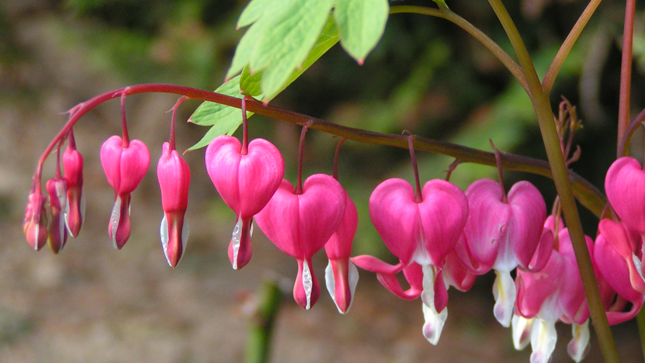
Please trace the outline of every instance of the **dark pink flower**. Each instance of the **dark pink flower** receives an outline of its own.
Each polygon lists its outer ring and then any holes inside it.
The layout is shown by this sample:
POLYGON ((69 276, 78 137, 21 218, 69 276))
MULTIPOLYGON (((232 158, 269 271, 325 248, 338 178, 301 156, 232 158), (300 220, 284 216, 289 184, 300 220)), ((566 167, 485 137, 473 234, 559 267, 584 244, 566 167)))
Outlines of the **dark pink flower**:
POLYGON ((284 175, 284 162, 278 149, 268 141, 263 139, 252 140, 249 144, 247 153, 242 154, 242 146, 236 138, 224 135, 214 139, 207 148, 205 158, 207 171, 213 183, 224 201, 236 214, 237 218, 236 225, 233 231, 228 253, 231 262, 234 269, 243 268, 249 261, 252 254, 251 238, 253 217, 264 208, 278 188, 284 175))
POLYGON ((51 178, 46 184, 46 189, 49 195, 51 216, 52 217, 48 232, 48 241, 52 251, 56 254, 61 251, 67 241, 68 233, 65 223, 65 217, 64 212, 68 210, 67 203, 67 183, 65 179, 51 178))
POLYGON ((325 271, 326 286, 340 313, 345 314, 351 306, 356 287, 359 277, 357 268, 350 259, 352 244, 357 227, 358 221, 358 215, 356 207, 354 203, 345 191, 346 201, 346 206, 343 218, 337 229, 325 245, 325 249, 329 263, 325 271))
POLYGON ((369 205, 371 219, 376 229, 388 248, 399 260, 398 265, 390 265, 371 256, 358 256, 351 259, 358 267, 380 274, 379 279, 390 291, 403 298, 411 298, 422 297, 425 320, 424 335, 433 344, 437 343, 447 315, 447 291, 441 275, 445 260, 452 250, 462 232, 468 216, 468 201, 462 191, 451 183, 438 179, 427 182, 424 186, 421 194, 417 197, 413 188, 407 181, 395 178, 387 180, 379 185, 371 195, 369 205), (412 287, 404 292, 396 280, 395 274, 415 263, 421 267, 410 267, 406 276, 412 287), (421 275, 421 284, 417 280, 421 275))
POLYGON ((111 215, 109 226, 109 235, 115 247, 120 250, 130 237, 130 204, 131 194, 139 184, 147 172, 150 162, 150 154, 144 143, 138 140, 131 140, 125 147, 121 136, 115 135, 103 143, 100 154, 101 162, 108 181, 115 191, 115 203, 111 215))
POLYGON ((640 164, 636 159, 629 157, 623 157, 616 160, 610 167, 607 172, 605 182, 605 188, 609 202, 620 218, 623 223, 629 228, 645 235, 645 173, 640 164))
POLYGON ((160 231, 162 247, 165 255, 170 266, 175 267, 179 262, 185 249, 188 237, 189 231, 188 223, 184 222, 185 213, 187 209, 188 195, 191 174, 188 165, 183 158, 180 157, 176 150, 170 150, 170 144, 166 142, 163 146, 162 154, 157 167, 157 174, 161 191, 162 205, 164 216, 161 222, 160 231))
POLYGON ((85 210, 85 198, 82 192, 83 182, 83 167, 84 161, 82 155, 77 151, 73 135, 70 134, 68 146, 63 154, 62 161, 64 174, 64 178, 67 183, 67 209, 65 212, 65 221, 70 234, 76 238, 80 231, 83 222, 85 210))
POLYGON ((23 229, 24 233, 31 248, 37 251, 41 249, 46 244, 48 236, 47 223, 47 218, 45 206, 46 198, 42 194, 40 190, 36 189, 29 194, 28 201, 26 208, 23 229))
POLYGON ((324 246, 338 228, 344 216, 346 205, 346 193, 340 184, 329 175, 317 174, 311 176, 304 182, 301 194, 297 194, 290 182, 283 180, 279 187, 264 209, 256 215, 256 221, 259 227, 265 234, 280 250, 297 259, 298 263, 298 273, 294 287, 294 298, 299 305, 308 310, 317 302, 320 294, 320 288, 312 266, 312 256, 324 246))
POLYGON ((511 189, 506 197, 499 183, 490 179, 482 179, 473 183, 465 193, 469 203, 469 215, 463 234, 455 248, 455 255, 463 266, 473 273, 481 275, 493 269, 497 272, 493 290, 495 300, 494 315, 504 327, 510 327, 516 295, 515 284, 510 274, 518 265, 526 270, 541 270, 549 259, 554 242, 553 233, 548 229, 543 228, 546 217, 546 205, 540 192, 529 182, 523 181, 516 183, 511 189))

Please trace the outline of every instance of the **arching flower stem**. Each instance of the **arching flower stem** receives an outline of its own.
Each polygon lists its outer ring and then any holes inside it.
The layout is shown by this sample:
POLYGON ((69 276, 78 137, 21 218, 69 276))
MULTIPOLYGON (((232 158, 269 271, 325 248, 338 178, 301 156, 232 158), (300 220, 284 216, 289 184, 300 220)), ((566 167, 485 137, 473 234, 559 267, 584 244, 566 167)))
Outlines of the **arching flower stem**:
POLYGON ((169 150, 171 151, 176 150, 175 137, 176 112, 180 104, 184 101, 188 99, 189 98, 185 96, 181 96, 177 101, 173 107, 172 110, 171 127, 170 131, 169 146, 169 150))
POLYGON ((297 181, 295 190, 295 194, 298 195, 302 194, 302 170, 304 155, 304 146, 305 136, 309 126, 309 123, 303 126, 301 133, 299 144, 298 158, 297 181))
POLYGON ((423 201, 420 184, 420 180, 419 175, 414 146, 414 137, 409 131, 405 130, 404 133, 408 133, 408 147, 410 152, 410 156, 414 173, 415 179, 415 202, 420 203, 423 201))
POLYGON ((126 95, 126 94, 125 92, 121 94, 121 100, 120 98, 121 106, 122 130, 122 132, 123 148, 127 148, 129 145, 129 136, 127 127, 125 101, 126 95))
POLYGON ((332 176, 334 179, 338 180, 338 160, 340 149, 342 145, 347 139, 348 138, 342 138, 340 142, 338 144, 335 152, 332 176))
POLYGON ((492 140, 490 138, 489 141, 494 152, 497 165, 498 177, 498 181, 501 188, 502 194, 502 201, 503 203, 507 203, 507 194, 504 186, 503 179, 503 170, 501 166, 501 159, 499 150, 496 148, 492 140))
POLYGON ((243 136, 242 135, 241 155, 247 155, 248 153, 248 124, 246 108, 246 100, 247 96, 244 96, 241 101, 242 120, 243 136))

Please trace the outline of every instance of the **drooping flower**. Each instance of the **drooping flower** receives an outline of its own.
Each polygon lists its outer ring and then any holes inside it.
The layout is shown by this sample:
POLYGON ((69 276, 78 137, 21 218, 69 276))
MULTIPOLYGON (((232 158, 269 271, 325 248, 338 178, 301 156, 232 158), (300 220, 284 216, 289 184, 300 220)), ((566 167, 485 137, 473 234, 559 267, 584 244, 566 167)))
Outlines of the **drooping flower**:
POLYGON ((53 178, 46 183, 46 189, 49 195, 51 216, 51 222, 48 231, 48 242, 52 250, 56 254, 61 251, 67 241, 68 233, 65 223, 65 217, 64 212, 68 210, 67 203, 67 182, 65 179, 53 178))
POLYGON ((376 229, 388 248, 401 261, 396 265, 390 265, 371 256, 358 256, 351 259, 358 267, 380 274, 379 279, 388 289, 399 297, 413 299, 421 295, 426 323, 423 330, 425 336, 433 345, 438 342, 443 325, 447 317, 447 292, 441 275, 445 260, 452 250, 462 232, 468 216, 468 202, 463 192, 451 183, 438 179, 429 181, 424 185, 422 193, 416 196, 413 188, 407 181, 395 178, 384 181, 376 188, 370 197, 369 206, 371 219, 376 229), (415 262, 420 268, 410 267, 406 276, 411 275, 421 276, 421 284, 410 282, 412 288, 403 292, 394 275, 415 262))
POLYGON ((352 244, 357 227, 358 221, 358 215, 356 207, 354 203, 345 191, 346 201, 346 206, 343 218, 337 229, 325 245, 325 249, 329 262, 325 272, 326 286, 340 313, 344 314, 348 312, 351 306, 356 287, 359 277, 357 268, 350 259, 352 244))
POLYGON ((347 198, 344 189, 335 179, 328 175, 316 174, 309 177, 304 183, 300 194, 287 180, 283 180, 275 193, 266 206, 255 217, 257 225, 273 243, 283 252, 297 259, 298 263, 298 273, 293 292, 294 298, 299 305, 308 310, 317 302, 320 294, 320 287, 312 266, 312 256, 324 246, 338 228, 345 212, 347 198))
POLYGON ((523 181, 516 183, 505 197, 501 184, 490 179, 483 179, 473 183, 466 191, 469 204, 469 216, 461 238, 455 247, 455 255, 463 266, 473 273, 481 275, 493 269, 497 272, 493 290, 495 300, 494 315, 504 327, 510 327, 516 296, 515 284, 510 274, 518 265, 525 270, 540 271, 548 260, 553 246, 554 240, 552 231, 543 228, 546 217, 546 205, 540 192, 529 182, 523 181))
POLYGON ((67 208, 65 212, 65 221, 70 234, 76 238, 79 234, 83 222, 85 210, 85 198, 82 192, 83 182, 83 167, 84 161, 82 155, 77 151, 73 134, 71 131, 70 134, 67 148, 63 154, 62 161, 64 174, 64 178, 67 183, 67 208))
POLYGON ((251 238, 253 217, 264 208, 278 188, 284 175, 284 162, 278 149, 268 141, 263 139, 254 139, 248 145, 248 151, 244 152, 238 139, 224 135, 216 138, 210 143, 206 151, 206 168, 212 181, 225 203, 236 213, 237 219, 228 251, 230 261, 234 269, 243 268, 249 261, 252 254, 251 238))
POLYGON ((602 277, 615 293, 609 296, 605 304, 607 318, 610 324, 617 324, 632 319, 640 310, 645 300, 645 282, 643 278, 642 259, 642 242, 638 233, 627 228, 624 224, 607 219, 602 219, 599 224, 598 233, 594 247, 594 257, 595 263, 602 277), (628 312, 622 312, 628 301, 632 306, 628 312), (615 305, 610 304, 615 300, 615 305))
POLYGON ((32 249, 38 251, 46 244, 48 236, 46 211, 45 207, 46 199, 42 194, 39 188, 33 188, 29 195, 24 218, 23 230, 27 240, 32 249))
POLYGON ((163 146, 162 154, 157 167, 157 173, 161 191, 162 205, 164 216, 161 222, 160 231, 162 247, 167 260, 170 266, 174 268, 179 262, 183 254, 187 243, 189 232, 188 223, 184 219, 187 208, 188 196, 191 174, 187 163, 173 148, 172 151, 170 145, 167 141, 163 146))
POLYGON ((636 159, 629 157, 623 157, 616 160, 610 167, 607 172, 605 182, 605 188, 609 202, 620 218, 623 223, 629 228, 638 232, 643 236, 645 233, 645 173, 640 164, 636 159))
MULTIPOLYGON (((535 319, 531 324, 527 324, 521 319, 513 319, 513 328, 522 330, 531 329, 531 344, 532 348, 531 363, 545 363, 549 362, 557 340, 557 333, 555 329, 555 323, 559 320, 565 323, 573 325, 572 331, 574 335, 568 349, 570 355, 577 363, 587 354, 589 337, 588 326, 589 310, 568 229, 564 228, 558 232, 558 249, 553 249, 546 266, 540 272, 532 272, 521 269, 517 269, 516 286, 517 290, 516 313, 526 319, 535 319)), ((585 235, 588 250, 593 256, 593 241, 585 235)), ((554 219, 551 215, 545 223, 546 229, 554 225, 554 219)), ((525 333, 514 332, 514 336, 525 336, 525 333)))
POLYGON ((130 204, 131 194, 139 184, 147 172, 150 162, 150 154, 144 143, 138 140, 132 140, 125 144, 119 135, 114 135, 103 143, 100 154, 102 166, 108 181, 115 191, 115 203, 111 215, 108 232, 115 248, 121 249, 130 236, 130 204))

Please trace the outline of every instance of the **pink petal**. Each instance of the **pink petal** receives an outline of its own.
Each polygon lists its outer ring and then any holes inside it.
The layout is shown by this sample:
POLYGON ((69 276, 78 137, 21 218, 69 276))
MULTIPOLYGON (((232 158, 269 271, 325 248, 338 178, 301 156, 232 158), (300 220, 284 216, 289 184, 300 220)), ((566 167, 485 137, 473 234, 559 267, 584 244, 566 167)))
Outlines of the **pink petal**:
POLYGON ((377 276, 378 280, 391 292, 398 297, 407 300, 417 299, 423 293, 423 283, 422 285, 423 274, 421 266, 415 263, 413 263, 404 269, 403 269, 405 277, 411 287, 404 291, 399 282, 394 274, 380 273, 377 276))
POLYGON ((400 261, 395 265, 391 265, 387 263, 382 261, 375 257, 367 255, 362 255, 351 258, 352 262, 357 266, 367 271, 383 274, 395 274, 403 270, 406 266, 405 262, 400 261))
POLYGON ((507 238, 508 248, 510 248, 521 267, 528 267, 535 253, 543 233, 544 224, 546 217, 546 205, 542 196, 538 190, 529 182, 522 181, 515 184, 508 193, 508 202, 513 211, 510 221, 507 238))
POLYGON ((327 255, 330 260, 335 260, 348 259, 351 254, 352 244, 356 231, 358 223, 358 216, 356 206, 347 193, 345 191, 346 201, 346 206, 343 218, 337 229, 325 245, 325 250, 327 255))
POLYGON ((320 295, 320 287, 312 266, 310 259, 298 259, 298 272, 293 292, 295 301, 302 307, 308 311, 317 301, 320 295))
POLYGON ((636 159, 629 157, 623 157, 616 160, 611 166, 607 172, 605 182, 605 189, 610 203, 622 221, 632 229, 645 233, 645 174, 640 164, 636 159))

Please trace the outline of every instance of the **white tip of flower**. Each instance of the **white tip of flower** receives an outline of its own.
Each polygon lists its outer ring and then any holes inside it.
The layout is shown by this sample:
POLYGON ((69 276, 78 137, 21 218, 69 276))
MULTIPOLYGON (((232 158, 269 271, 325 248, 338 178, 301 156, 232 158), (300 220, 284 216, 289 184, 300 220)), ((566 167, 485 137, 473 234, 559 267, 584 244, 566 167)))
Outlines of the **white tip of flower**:
MULTIPOLYGON (((237 259, 241 242, 241 236, 242 232, 243 224, 242 218, 238 218, 237 222, 232 233, 231 245, 233 250, 233 269, 237 271, 237 259)), ((252 226, 251 229, 252 231, 252 226)))
POLYGON ((572 324, 572 334, 573 338, 568 345, 568 352, 571 358, 576 362, 580 362, 588 353, 590 349, 589 343, 590 337, 589 326, 589 318, 582 325, 572 324))
POLYGON ((336 305, 339 313, 344 314, 348 313, 353 303, 355 294, 356 287, 359 279, 359 275, 358 270, 355 264, 350 260, 348 260, 348 284, 350 291, 351 299, 349 305, 345 311, 342 310, 336 298, 336 287, 333 268, 330 260, 325 270, 325 277, 326 287, 332 299, 336 305))
POLYGON ((165 213, 161 221, 160 228, 160 238, 162 246, 162 249, 169 265, 171 265, 171 263, 168 257, 167 250, 169 238, 169 235, 167 219, 165 213))
POLYGON ((528 319, 518 315, 513 315, 512 320, 512 329, 513 343, 516 350, 523 350, 530 342, 531 332, 535 318, 528 319))
POLYGON ((447 308, 445 308, 438 314, 436 310, 433 303, 429 308, 426 304, 422 304, 423 313, 425 322, 423 326, 423 335, 431 344, 436 345, 438 342, 444 325, 448 315, 447 308))
POLYGON ((313 288, 313 281, 311 273, 308 264, 305 259, 303 262, 303 269, 302 282, 303 286, 306 296, 307 303, 305 309, 308 310, 311 308, 311 295, 313 288))
POLYGON ((532 353, 530 357, 530 363, 546 363, 550 362, 552 353, 553 353, 557 340, 557 333, 555 327, 555 321, 548 321, 538 318, 535 322, 531 334, 531 339, 532 353))
POLYGON ((120 220, 120 211, 122 202, 120 197, 117 197, 111 213, 110 221, 111 233, 111 237, 114 248, 119 249, 116 241, 117 232, 120 220))
POLYGON ((510 327, 513 316, 514 306, 517 294, 515 284, 509 272, 503 271, 496 271, 496 277, 493 288, 493 294, 496 302, 494 308, 494 316, 503 327, 510 327))

